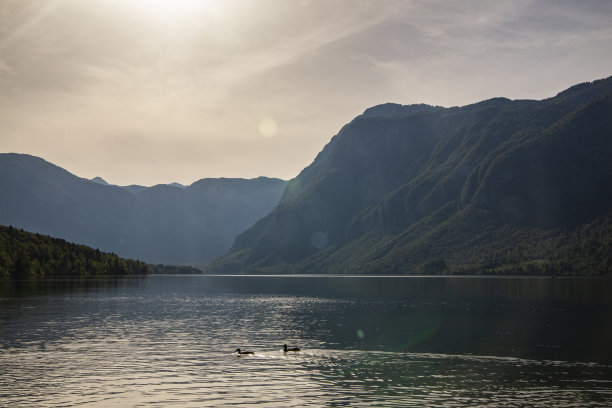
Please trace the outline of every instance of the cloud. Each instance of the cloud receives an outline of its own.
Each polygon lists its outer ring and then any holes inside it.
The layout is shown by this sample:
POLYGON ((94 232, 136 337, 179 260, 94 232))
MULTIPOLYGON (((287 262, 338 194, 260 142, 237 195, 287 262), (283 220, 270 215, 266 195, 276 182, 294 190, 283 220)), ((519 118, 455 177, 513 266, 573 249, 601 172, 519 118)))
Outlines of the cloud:
POLYGON ((121 167, 114 181, 131 177, 129 182, 155 183, 164 173, 186 183, 205 176, 230 175, 292 177, 305 167, 339 128, 369 106, 385 102, 461 105, 496 96, 516 98, 540 98, 550 96, 572 84, 610 75, 612 56, 607 50, 612 39, 611 2, 581 1, 520 0, 509 2, 418 0, 408 1, 380 0, 364 1, 342 0, 289 2, 282 0, 241 1, 225 0, 215 13, 197 12, 163 19, 138 9, 147 2, 127 0, 5 0, 0 6, 0 148, 39 154, 85 173, 90 165, 79 149, 99 152, 95 174, 113 180, 106 171, 121 167), (274 137, 262 138, 259 126, 265 117, 277 124, 274 137))
POLYGON ((19 2, 8 0, 0 7, 0 17, 5 28, 0 39, 0 53, 5 49, 17 41, 35 27, 46 17, 58 7, 58 6, 66 0, 52 0, 43 4, 39 7, 36 2, 28 4, 29 5, 21 9, 19 2))
POLYGON ((12 74, 13 72, 9 65, 4 61, 5 60, 0 59, 0 71, 5 73, 12 74))

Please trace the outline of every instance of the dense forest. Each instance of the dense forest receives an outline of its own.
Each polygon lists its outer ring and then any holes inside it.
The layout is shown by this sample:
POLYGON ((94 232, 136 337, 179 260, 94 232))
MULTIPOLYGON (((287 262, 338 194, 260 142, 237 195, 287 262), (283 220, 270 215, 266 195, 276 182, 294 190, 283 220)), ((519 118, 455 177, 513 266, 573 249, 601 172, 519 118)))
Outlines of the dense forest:
POLYGON ((114 254, 102 252, 83 245, 72 244, 64 240, 27 232, 17 228, 0 226, 0 278, 26 279, 58 277, 84 277, 141 275, 149 273, 149 267, 145 262, 121 258, 114 254))
POLYGON ((151 264, 147 266, 149 266, 149 270, 151 274, 201 274, 202 272, 201 270, 191 266, 187 265, 175 265, 155 264, 151 264))

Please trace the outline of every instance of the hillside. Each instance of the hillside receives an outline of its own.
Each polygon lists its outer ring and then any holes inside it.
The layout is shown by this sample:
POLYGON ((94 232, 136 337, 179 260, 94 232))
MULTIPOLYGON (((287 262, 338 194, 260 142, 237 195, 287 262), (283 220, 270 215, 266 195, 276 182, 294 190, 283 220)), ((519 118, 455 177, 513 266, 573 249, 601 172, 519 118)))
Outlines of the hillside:
POLYGON ((299 176, 289 181, 279 204, 272 212, 237 237, 230 251, 209 265, 210 272, 263 273, 267 272, 358 273, 501 273, 606 274, 612 271, 612 78, 574 86, 552 98, 540 101, 497 98, 462 107, 445 108, 422 105, 405 106, 389 104, 371 108, 345 126, 299 176))
POLYGON ((123 259, 112 253, 107 253, 82 245, 73 244, 64 240, 38 234, 31 233, 11 227, 0 226, 0 279, 6 278, 21 279, 61 277, 86 277, 128 275, 140 275, 149 273, 149 266, 143 262, 127 259, 123 259))
POLYGON ((247 179, 202 179, 189 186, 159 185, 151 187, 134 186, 124 187, 106 184, 101 178, 90 180, 78 177, 40 158, 22 154, 0 154, 0 224, 58 237, 154 264, 201 264, 226 251, 231 245, 236 235, 243 231, 269 212, 277 203, 285 185, 284 180, 265 178, 247 179))

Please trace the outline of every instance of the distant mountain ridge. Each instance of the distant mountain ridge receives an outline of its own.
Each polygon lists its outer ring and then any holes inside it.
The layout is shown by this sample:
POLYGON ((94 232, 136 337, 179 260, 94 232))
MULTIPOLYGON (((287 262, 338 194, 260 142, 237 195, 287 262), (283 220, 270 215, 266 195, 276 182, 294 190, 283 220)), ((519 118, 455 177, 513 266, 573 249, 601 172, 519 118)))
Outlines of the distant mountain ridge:
POLYGON ((91 181, 102 185, 108 185, 110 184, 103 179, 104 178, 99 177, 95 177, 91 179, 91 181))
POLYGON ((367 273, 522 273, 587 274, 612 274, 612 88, 612 77, 574 86, 551 98, 540 101, 496 98, 461 107, 446 108, 418 105, 383 104, 367 110, 341 129, 308 167, 288 183, 278 207, 237 238, 230 251, 209 265, 209 272, 264 273, 274 272, 367 273))
POLYGON ((262 177, 254 179, 203 179, 189 186, 161 185, 150 187, 134 186, 122 187, 108 184, 102 179, 88 180, 77 176, 40 158, 24 154, 6 153, 0 156, 0 225, 10 225, 30 231, 49 235, 119 254, 123 257, 139 259, 151 263, 188 264, 201 264, 222 253, 230 247, 236 235, 265 215, 276 205, 286 181, 262 177))
POLYGON ((430 111, 442 109, 445 109, 439 106, 434 106, 423 104, 403 105, 392 103, 386 103, 369 108, 364 111, 361 117, 397 117, 425 111, 430 111))

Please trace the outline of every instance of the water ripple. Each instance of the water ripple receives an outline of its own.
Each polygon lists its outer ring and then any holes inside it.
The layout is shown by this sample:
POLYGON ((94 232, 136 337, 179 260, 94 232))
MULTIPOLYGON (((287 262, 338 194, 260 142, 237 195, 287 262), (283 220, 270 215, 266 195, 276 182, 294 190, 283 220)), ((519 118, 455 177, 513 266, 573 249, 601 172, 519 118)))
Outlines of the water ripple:
MULTIPOLYGON (((507 407, 524 406, 603 407, 612 406, 612 366, 600 363, 496 356, 366 349, 355 336, 353 343, 337 339, 336 330, 349 324, 347 318, 360 304, 353 299, 320 298, 309 296, 260 295, 170 294, 157 287, 151 292, 108 293, 95 291, 53 298, 30 298, 24 303, 8 303, 0 316, 0 405, 14 407, 96 407, 119 406, 146 407, 258 406, 271 407, 373 406, 386 407, 507 407), (283 353, 280 349, 283 342, 298 344, 304 348, 301 353, 283 353), (237 347, 255 350, 255 355, 235 356, 232 351, 237 347)), ((390 312, 392 304, 366 305, 381 314, 390 312)))

